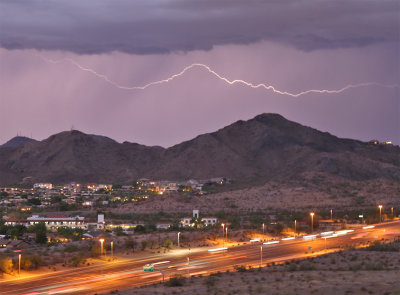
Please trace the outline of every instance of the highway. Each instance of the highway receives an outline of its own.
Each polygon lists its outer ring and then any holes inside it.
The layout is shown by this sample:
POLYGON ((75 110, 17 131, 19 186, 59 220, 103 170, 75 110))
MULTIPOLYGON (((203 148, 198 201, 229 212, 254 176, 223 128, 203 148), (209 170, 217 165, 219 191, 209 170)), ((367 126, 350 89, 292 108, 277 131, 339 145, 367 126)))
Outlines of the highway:
POLYGON ((357 247, 361 246, 368 242, 384 239, 392 239, 400 236, 400 220, 348 231, 327 232, 321 235, 277 240, 266 244, 258 241, 250 242, 244 245, 236 246, 225 249, 199 248, 190 250, 186 249, 174 250, 164 254, 150 255, 144 258, 120 259, 100 265, 83 266, 72 270, 62 271, 29 277, 16 278, 5 280, 0 280, 0 294, 22 294, 26 295, 63 294, 98 294, 116 290, 128 289, 152 283, 160 282, 162 278, 160 271, 148 272, 143 272, 143 266, 147 264, 154 264, 155 269, 160 269, 168 280, 169 276, 181 275, 185 276, 204 275, 219 271, 233 270, 235 266, 243 265, 260 266, 262 250, 262 266, 272 263, 316 255, 325 254, 325 249, 335 250, 351 245, 357 247))

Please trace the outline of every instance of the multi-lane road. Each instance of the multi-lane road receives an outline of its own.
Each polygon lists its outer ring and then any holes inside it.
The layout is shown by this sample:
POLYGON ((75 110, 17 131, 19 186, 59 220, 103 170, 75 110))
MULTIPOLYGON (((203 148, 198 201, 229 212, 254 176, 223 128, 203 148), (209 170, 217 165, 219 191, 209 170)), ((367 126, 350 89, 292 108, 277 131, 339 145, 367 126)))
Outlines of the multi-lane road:
POLYGON ((162 276, 160 271, 144 272, 142 267, 146 264, 154 264, 154 268, 159 269, 163 272, 166 278, 176 275, 190 276, 195 275, 206 275, 210 273, 231 269, 239 265, 250 265, 254 266, 299 258, 311 255, 317 255, 325 253, 325 249, 337 249, 352 245, 358 246, 370 241, 389 239, 400 236, 400 221, 378 224, 372 227, 355 229, 354 231, 345 231, 321 234, 314 236, 277 240, 272 243, 265 243, 256 241, 241 245, 215 251, 208 251, 213 249, 207 248, 174 250, 164 254, 150 255, 146 257, 127 259, 119 259, 115 261, 77 268, 73 270, 59 271, 18 278, 0 280, 0 294, 28 294, 32 295, 47 294, 91 294, 108 292, 116 289, 122 290, 162 281, 162 276))

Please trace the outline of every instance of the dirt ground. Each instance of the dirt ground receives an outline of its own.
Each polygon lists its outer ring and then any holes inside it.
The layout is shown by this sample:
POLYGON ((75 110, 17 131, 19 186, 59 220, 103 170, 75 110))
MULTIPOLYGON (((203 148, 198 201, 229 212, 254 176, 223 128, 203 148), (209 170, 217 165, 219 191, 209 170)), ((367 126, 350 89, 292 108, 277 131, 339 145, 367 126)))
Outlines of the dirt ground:
POLYGON ((394 206, 398 201, 398 196, 400 189, 400 183, 382 179, 376 179, 369 181, 350 181, 328 175, 313 174, 304 176, 304 181, 277 183, 271 182, 260 186, 201 196, 187 196, 176 194, 167 194, 133 204, 127 204, 111 210, 116 213, 126 213, 130 212, 141 213, 148 213, 160 211, 171 213, 184 212, 190 213, 193 208, 200 209, 201 212, 216 212, 222 210, 236 212, 240 207, 240 211, 267 210, 283 209, 295 211, 313 208, 343 208, 345 205, 348 209, 373 206, 380 202, 384 202, 388 206, 394 206))

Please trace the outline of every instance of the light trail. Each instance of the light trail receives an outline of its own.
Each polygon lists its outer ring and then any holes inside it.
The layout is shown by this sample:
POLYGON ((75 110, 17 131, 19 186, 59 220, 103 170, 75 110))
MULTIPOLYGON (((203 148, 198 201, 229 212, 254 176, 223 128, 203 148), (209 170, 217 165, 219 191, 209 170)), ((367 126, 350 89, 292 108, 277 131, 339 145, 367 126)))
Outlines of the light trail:
POLYGON ((194 63, 184 68, 179 72, 168 77, 168 78, 151 82, 141 86, 126 86, 119 84, 103 74, 99 73, 93 69, 83 66, 76 61, 70 58, 65 58, 58 60, 54 60, 46 58, 38 54, 34 54, 49 64, 58 64, 64 62, 68 62, 81 70, 89 73, 101 79, 119 89, 126 90, 143 90, 156 85, 164 84, 184 75, 188 71, 195 68, 200 68, 205 70, 219 79, 230 85, 239 84, 255 89, 263 88, 277 94, 290 96, 296 98, 304 95, 313 93, 326 94, 338 94, 350 89, 371 86, 394 89, 395 88, 400 88, 400 84, 384 84, 376 82, 369 82, 354 84, 349 84, 339 89, 311 89, 295 93, 279 90, 273 86, 262 83, 256 84, 244 80, 238 79, 231 80, 214 71, 210 66, 200 63, 194 63))

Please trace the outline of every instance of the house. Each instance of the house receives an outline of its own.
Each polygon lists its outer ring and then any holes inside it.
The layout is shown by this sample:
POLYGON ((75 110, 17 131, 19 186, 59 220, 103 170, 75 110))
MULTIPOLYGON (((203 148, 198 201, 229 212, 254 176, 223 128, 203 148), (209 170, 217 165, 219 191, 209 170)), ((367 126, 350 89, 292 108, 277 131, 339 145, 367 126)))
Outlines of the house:
POLYGON ((191 222, 192 218, 193 217, 183 217, 185 218, 181 218, 181 226, 192 226, 191 222))
MULTIPOLYGON (((195 218, 197 219, 200 218, 199 210, 195 210, 197 209, 193 210, 193 217, 185 217, 181 219, 181 226, 193 226, 193 224, 191 222, 192 219, 195 218)), ((218 219, 215 217, 202 217, 201 220, 205 226, 210 226, 214 225, 218 223, 218 219)))
POLYGON ((50 183, 35 183, 33 186, 34 189, 44 189, 51 190, 53 187, 54 186, 50 183))
POLYGON ((171 224, 167 223, 157 223, 156 226, 157 229, 165 229, 165 230, 170 228, 171 226, 171 224))
POLYGON ((30 243, 26 241, 22 240, 12 240, 7 244, 6 248, 11 250, 24 249, 28 248, 30 245, 30 243))
POLYGON ((216 225, 218 223, 218 219, 215 217, 203 217, 201 220, 203 221, 205 226, 209 226, 216 225))

